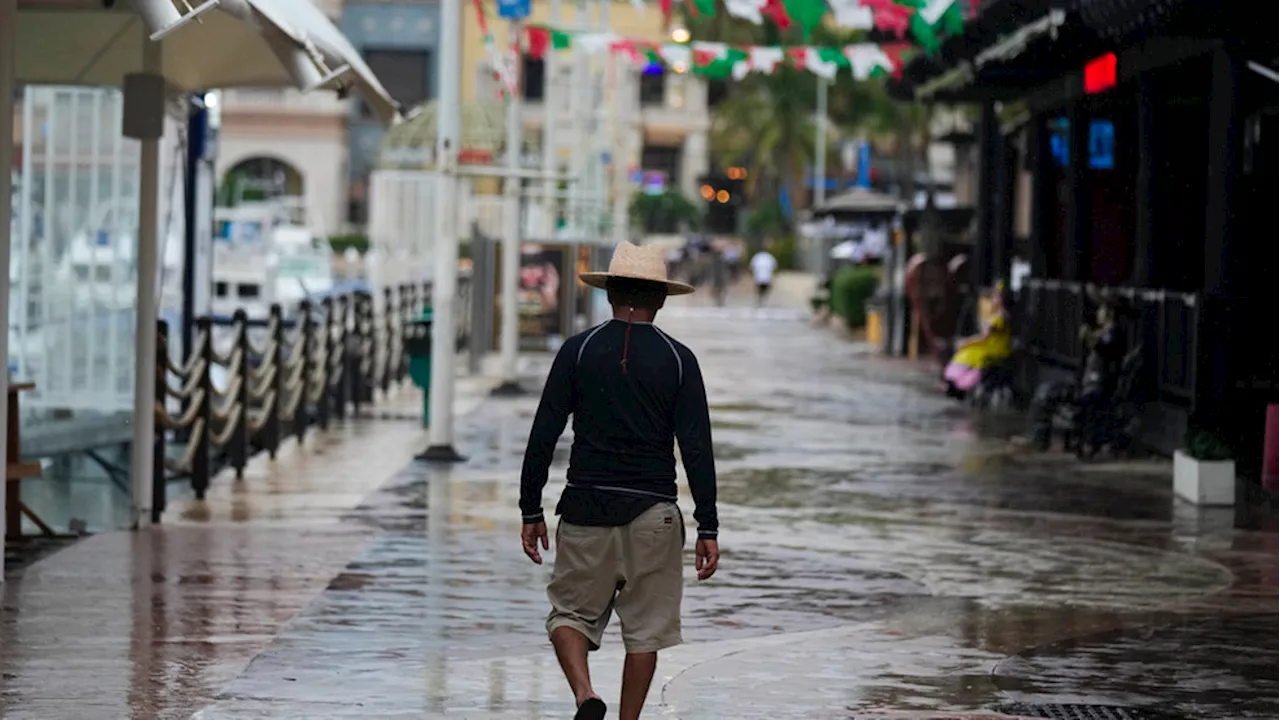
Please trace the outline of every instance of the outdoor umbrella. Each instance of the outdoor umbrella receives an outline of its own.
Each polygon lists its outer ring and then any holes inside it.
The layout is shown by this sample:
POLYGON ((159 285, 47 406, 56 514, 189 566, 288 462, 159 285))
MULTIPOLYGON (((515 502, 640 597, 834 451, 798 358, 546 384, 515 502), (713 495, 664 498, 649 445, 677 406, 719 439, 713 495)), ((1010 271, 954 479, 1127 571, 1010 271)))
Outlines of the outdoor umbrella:
MULTIPOLYGON (((141 73, 162 76, 172 91, 187 91, 240 86, 354 89, 386 123, 397 118, 397 107, 350 43, 310 0, 220 0, 180 11, 170 0, 136 0, 128 10, 109 0, 0 0, 0 254, 10 256, 12 138, 13 102, 18 82, 33 83, 120 86, 128 74, 141 73)), ((137 366, 134 399, 131 475, 133 512, 136 524, 146 523, 151 499, 155 372, 159 139, 144 139, 141 144, 140 197, 136 337, 137 366)), ((8 356, 9 274, 4 273, 0 291, 0 355, 8 356)), ((0 456, 4 451, 5 420, 0 419, 0 456)), ((0 380, 0 396, 7 396, 7 377, 0 380)))

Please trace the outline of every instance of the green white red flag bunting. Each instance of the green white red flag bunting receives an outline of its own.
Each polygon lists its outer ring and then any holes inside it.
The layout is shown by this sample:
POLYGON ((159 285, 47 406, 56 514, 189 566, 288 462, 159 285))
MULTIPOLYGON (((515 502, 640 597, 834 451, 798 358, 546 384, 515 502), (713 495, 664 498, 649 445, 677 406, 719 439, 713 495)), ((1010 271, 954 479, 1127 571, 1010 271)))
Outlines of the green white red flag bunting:
POLYGON ((660 64, 679 72, 689 71, 709 77, 741 79, 750 73, 773 74, 781 65, 807 70, 821 77, 834 80, 843 69, 858 80, 898 74, 911 48, 906 42, 887 45, 864 43, 832 47, 802 46, 743 46, 712 42, 674 43, 659 44, 609 33, 559 31, 542 26, 528 26, 525 30, 525 52, 534 57, 543 57, 549 51, 576 48, 589 55, 607 52, 627 59, 635 66, 660 64))
MULTIPOLYGON (((965 18, 975 15, 977 0, 722 0, 729 15, 758 25, 768 21, 784 30, 798 25, 806 36, 817 26, 827 21, 836 26, 848 29, 866 30, 875 29, 905 38, 908 31, 916 44, 929 54, 936 52, 944 37, 961 32, 965 18)), ((716 6, 714 0, 682 0, 695 18, 714 15, 716 6)), ((662 0, 663 15, 669 20, 673 8, 670 0, 662 0)))
POLYGON ((516 63, 518 58, 513 54, 505 60, 498 51, 494 37, 489 25, 486 11, 482 0, 473 0, 473 5, 476 16, 477 24, 482 34, 482 42, 489 64, 490 71, 500 87, 499 95, 506 97, 514 96, 517 91, 516 63))

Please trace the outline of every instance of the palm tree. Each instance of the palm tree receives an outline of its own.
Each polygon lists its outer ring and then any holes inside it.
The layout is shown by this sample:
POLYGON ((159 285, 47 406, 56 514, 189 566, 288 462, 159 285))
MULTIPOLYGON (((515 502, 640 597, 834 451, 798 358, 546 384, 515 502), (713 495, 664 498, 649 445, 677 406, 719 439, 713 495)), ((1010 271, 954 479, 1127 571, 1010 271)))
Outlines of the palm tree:
POLYGON ((712 155, 722 167, 741 166, 747 169, 746 192, 752 198, 771 197, 784 188, 793 200, 803 186, 803 174, 811 164, 814 156, 814 126, 813 116, 815 81, 811 74, 787 68, 780 68, 775 75, 753 75, 744 79, 730 96, 717 109, 711 125, 710 143, 712 155))

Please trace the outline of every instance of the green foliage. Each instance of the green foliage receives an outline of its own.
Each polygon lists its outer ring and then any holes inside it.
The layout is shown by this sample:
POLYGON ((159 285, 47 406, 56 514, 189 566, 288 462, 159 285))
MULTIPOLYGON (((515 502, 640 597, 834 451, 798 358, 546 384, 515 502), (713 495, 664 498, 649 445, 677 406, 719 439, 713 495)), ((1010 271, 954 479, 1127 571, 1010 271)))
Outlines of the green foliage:
POLYGON ((630 216, 634 225, 646 233, 675 233, 681 231, 682 227, 697 228, 700 224, 702 213, 700 208, 676 190, 669 190, 662 193, 653 195, 638 191, 633 197, 630 207, 630 216))
MULTIPOLYGON (((715 109, 710 136, 711 155, 717 167, 745 166, 748 170, 746 194, 755 199, 777 196, 779 189, 786 188, 794 202, 800 202, 804 171, 814 162, 815 117, 819 79, 812 73, 783 62, 772 75, 753 73, 739 81, 729 83, 729 96, 715 109)), ((855 80, 849 71, 841 70, 828 89, 829 150, 841 139, 869 138, 879 146, 890 142, 903 166, 905 184, 910 190, 912 167, 923 167, 932 110, 924 104, 898 101, 890 97, 882 80, 855 80)), ((794 45, 839 46, 869 41, 864 32, 819 25, 806 37, 798 23, 785 32, 768 22, 758 26, 730 15, 719 0, 714 14, 691 14, 686 3, 677 6, 694 41, 724 42, 733 45, 794 45)), ((827 152, 827 163, 839 163, 839 152, 827 152)))
POLYGON ((876 291, 879 281, 879 269, 871 266, 843 267, 833 277, 830 301, 832 312, 844 319, 848 328, 855 329, 865 326, 867 302, 876 291))
POLYGON ((769 246, 769 249, 776 259, 778 270, 794 270, 796 266, 796 238, 792 235, 786 235, 775 239, 769 246))
POLYGON ((753 239, 765 238, 780 235, 788 229, 788 223, 780 203, 775 200, 769 200, 756 205, 747 212, 745 220, 746 231, 748 236, 753 239))
POLYGON ((1219 436, 1212 432, 1201 428, 1192 428, 1187 431, 1183 445, 1184 452, 1191 457, 1201 461, 1212 462, 1232 460, 1234 455, 1231 449, 1219 436))
POLYGON ((344 254, 348 248, 354 248, 362 255, 368 251, 370 243, 368 237, 362 234, 344 234, 342 235, 334 235, 329 237, 329 244, 335 254, 344 254))

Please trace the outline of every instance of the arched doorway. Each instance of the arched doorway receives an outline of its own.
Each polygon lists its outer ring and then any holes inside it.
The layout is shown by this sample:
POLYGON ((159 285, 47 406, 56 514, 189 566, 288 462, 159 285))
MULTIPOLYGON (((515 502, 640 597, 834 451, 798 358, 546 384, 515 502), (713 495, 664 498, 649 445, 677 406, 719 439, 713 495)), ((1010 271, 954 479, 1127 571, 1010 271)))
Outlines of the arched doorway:
POLYGON ((218 205, 228 207, 250 202, 294 198, 301 199, 304 195, 304 175, 293 165, 274 157, 256 156, 244 159, 234 165, 224 174, 219 187, 218 205))

